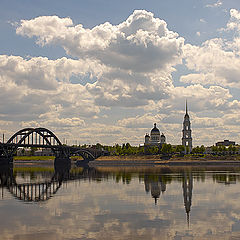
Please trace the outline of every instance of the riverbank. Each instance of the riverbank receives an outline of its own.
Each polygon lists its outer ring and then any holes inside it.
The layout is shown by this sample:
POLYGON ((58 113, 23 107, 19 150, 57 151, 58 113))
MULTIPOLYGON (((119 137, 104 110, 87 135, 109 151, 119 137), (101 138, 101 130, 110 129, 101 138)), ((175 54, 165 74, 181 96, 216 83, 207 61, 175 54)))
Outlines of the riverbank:
MULTIPOLYGON (((145 155, 141 156, 131 155, 126 156, 102 156, 91 162, 88 164, 93 167, 100 166, 150 166, 148 167, 157 166, 208 166, 206 165, 213 166, 227 165, 236 166, 240 166, 240 155, 224 156, 211 156, 213 155, 200 156, 186 155, 183 157, 174 156, 167 160, 160 159, 160 155, 145 155)), ((31 165, 35 164, 48 165, 54 165, 54 156, 18 156, 14 158, 14 164, 18 165, 25 164, 31 165)), ((75 157, 70 159, 72 159, 72 164, 79 160, 83 159, 75 157)))
POLYGON ((179 157, 175 156, 167 160, 162 160, 159 155, 146 155, 144 156, 103 156, 99 158, 94 161, 89 163, 90 166, 147 166, 155 166, 159 165, 166 166, 200 166, 198 165, 204 166, 208 165, 215 166, 223 165, 240 166, 240 156, 236 155, 230 156, 214 156, 210 155, 204 156, 198 156, 186 155, 183 157, 179 157))

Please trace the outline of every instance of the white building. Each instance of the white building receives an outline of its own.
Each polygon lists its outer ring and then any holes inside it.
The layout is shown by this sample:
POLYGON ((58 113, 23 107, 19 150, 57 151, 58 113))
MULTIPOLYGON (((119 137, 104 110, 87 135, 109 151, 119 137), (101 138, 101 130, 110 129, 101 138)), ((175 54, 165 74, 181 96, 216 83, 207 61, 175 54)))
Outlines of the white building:
POLYGON ((162 133, 161 135, 159 130, 156 126, 156 123, 154 123, 154 126, 150 133, 150 135, 146 133, 145 137, 145 141, 144 146, 160 146, 164 143, 166 143, 166 138, 164 134, 162 133))

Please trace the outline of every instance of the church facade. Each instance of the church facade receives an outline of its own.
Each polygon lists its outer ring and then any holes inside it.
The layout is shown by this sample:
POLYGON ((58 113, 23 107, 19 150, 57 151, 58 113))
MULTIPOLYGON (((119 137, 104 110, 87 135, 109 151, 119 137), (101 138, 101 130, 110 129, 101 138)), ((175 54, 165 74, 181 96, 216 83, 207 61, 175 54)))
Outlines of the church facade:
POLYGON ((154 123, 154 126, 150 133, 150 135, 147 133, 146 132, 144 146, 147 147, 156 146, 161 147, 162 145, 162 144, 166 143, 166 138, 164 134, 162 132, 162 135, 156 125, 156 123, 154 123))

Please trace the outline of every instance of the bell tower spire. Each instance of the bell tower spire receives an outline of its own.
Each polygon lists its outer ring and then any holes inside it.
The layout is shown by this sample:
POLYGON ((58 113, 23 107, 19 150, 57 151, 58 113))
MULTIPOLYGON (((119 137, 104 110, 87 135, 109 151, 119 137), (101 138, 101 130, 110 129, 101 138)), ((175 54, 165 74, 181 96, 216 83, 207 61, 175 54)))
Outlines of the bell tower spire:
POLYGON ((184 117, 183 126, 182 134, 183 132, 182 139, 182 144, 185 148, 185 153, 191 152, 192 148, 192 142, 191 131, 191 127, 190 118, 188 114, 187 101, 186 99, 186 113, 184 117))
POLYGON ((186 114, 188 114, 187 102, 187 98, 186 101, 186 114))

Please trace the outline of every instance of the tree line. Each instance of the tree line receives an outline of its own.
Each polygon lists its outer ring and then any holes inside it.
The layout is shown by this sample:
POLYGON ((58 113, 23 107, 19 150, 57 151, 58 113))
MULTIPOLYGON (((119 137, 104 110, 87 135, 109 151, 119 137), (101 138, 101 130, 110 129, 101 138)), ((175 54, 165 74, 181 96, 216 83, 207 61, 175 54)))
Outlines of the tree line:
POLYGON ((140 146, 131 146, 130 143, 124 143, 121 145, 117 144, 113 146, 104 146, 98 143, 97 145, 96 143, 96 147, 100 149, 100 148, 105 150, 109 152, 110 155, 117 155, 115 156, 124 155, 149 155, 166 154, 179 153, 183 153, 185 150, 184 146, 181 145, 173 146, 171 144, 167 144, 165 143, 161 146, 146 146, 148 147, 140 146))
MULTIPOLYGON (((131 143, 123 143, 122 145, 116 144, 113 146, 102 145, 99 143, 95 144, 97 145, 91 146, 98 149, 102 149, 109 153, 109 155, 115 156, 126 155, 156 155, 160 154, 164 155, 181 154, 179 155, 187 154, 185 153, 190 154, 189 148, 187 145, 186 150, 183 145, 173 145, 165 143, 160 146, 133 146, 129 144, 131 143)), ((226 146, 213 146, 212 145, 211 150, 213 154, 236 154, 237 150, 236 146, 231 145, 226 148, 226 146)), ((191 154, 195 155, 204 154, 206 153, 206 148, 203 145, 192 148, 191 154)), ((34 155, 36 150, 38 150, 38 148, 32 147, 28 150, 28 154, 27 154, 26 149, 23 148, 20 150, 22 155, 29 155, 34 155)), ((84 145, 80 146, 80 145, 76 147, 81 147, 86 148, 90 146, 84 145)))

